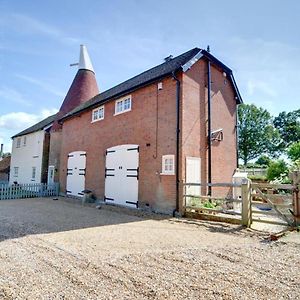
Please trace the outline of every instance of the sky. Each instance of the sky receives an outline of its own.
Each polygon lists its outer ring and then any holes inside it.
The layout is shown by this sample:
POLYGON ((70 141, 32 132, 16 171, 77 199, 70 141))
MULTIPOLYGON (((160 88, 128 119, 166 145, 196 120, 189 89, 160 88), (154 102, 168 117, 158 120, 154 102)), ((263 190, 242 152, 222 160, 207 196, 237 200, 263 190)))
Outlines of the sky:
POLYGON ((95 70, 100 92, 163 62, 163 58, 171 54, 175 56, 195 47, 205 48, 210 45, 211 53, 232 69, 243 99, 245 103, 253 103, 269 110, 273 116, 282 111, 291 111, 300 108, 300 0, 262 0, 242 1, 226 0, 197 1, 131 0, 121 1, 71 0, 46 0, 42 1, 0 0, 0 143, 4 143, 5 152, 11 151, 11 136, 28 127, 58 110, 77 71, 76 67, 70 67, 69 64, 78 62, 79 44, 86 44, 95 70))

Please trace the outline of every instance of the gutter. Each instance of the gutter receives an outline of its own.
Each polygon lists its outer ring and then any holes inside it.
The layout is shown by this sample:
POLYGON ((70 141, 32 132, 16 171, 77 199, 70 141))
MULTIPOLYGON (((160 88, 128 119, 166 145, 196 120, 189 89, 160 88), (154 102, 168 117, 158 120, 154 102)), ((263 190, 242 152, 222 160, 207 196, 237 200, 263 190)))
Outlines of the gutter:
POLYGON ((176 82, 176 164, 176 208, 173 212, 173 216, 175 216, 175 212, 179 212, 179 153, 180 149, 179 145, 180 131, 180 91, 181 87, 180 84, 180 80, 176 77, 175 72, 172 72, 172 76, 173 78, 176 82))
MULTIPOLYGON (((208 140, 208 183, 211 184, 212 178, 212 166, 211 168, 212 160, 211 141, 211 64, 209 58, 207 61, 207 76, 208 100, 207 98, 208 102, 207 108, 208 110, 208 132, 207 136, 208 140)), ((212 189, 210 185, 208 187, 208 195, 212 196, 211 195, 212 193, 212 189)))

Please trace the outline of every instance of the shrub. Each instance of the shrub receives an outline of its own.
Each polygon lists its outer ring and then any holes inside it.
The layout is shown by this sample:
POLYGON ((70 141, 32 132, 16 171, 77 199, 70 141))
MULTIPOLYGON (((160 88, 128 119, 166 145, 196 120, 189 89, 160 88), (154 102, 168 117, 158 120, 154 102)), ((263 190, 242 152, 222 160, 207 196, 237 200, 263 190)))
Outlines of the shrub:
POLYGON ((288 157, 294 162, 297 162, 295 161, 300 160, 300 141, 295 143, 294 143, 288 148, 287 153, 288 157))
POLYGON ((270 164, 267 170, 267 177, 268 181, 271 181, 281 177, 287 176, 288 171, 288 167, 285 161, 281 159, 281 160, 274 161, 270 162, 270 164))

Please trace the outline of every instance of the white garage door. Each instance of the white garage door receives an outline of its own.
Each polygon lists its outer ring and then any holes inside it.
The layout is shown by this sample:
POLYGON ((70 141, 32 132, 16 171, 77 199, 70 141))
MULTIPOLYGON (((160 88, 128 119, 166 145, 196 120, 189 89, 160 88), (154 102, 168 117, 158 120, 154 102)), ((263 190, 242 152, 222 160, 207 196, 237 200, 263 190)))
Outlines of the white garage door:
MULTIPOLYGON (((196 157, 186 157, 186 183, 200 183, 201 173, 201 162, 200 158, 196 157)), ((200 186, 187 186, 186 189, 186 193, 187 195, 200 196, 200 186)), ((187 201, 191 200, 188 196, 187 201)))
POLYGON ((69 153, 68 157, 67 172, 67 178, 66 189, 67 195, 72 195, 80 197, 83 196, 82 190, 83 191, 85 187, 86 160, 86 152, 82 151, 74 151, 76 152, 69 153))
POLYGON ((106 154, 105 184, 105 201, 110 202, 116 204, 134 207, 138 207, 138 190, 139 168, 139 149, 138 145, 120 145, 107 149, 106 154))

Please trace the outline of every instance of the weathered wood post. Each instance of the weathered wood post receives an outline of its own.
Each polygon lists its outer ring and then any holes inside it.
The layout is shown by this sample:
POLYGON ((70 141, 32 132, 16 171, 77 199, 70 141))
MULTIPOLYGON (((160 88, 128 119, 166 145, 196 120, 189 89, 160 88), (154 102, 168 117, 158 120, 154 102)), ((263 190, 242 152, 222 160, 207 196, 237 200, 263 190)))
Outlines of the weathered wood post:
POLYGON ((248 227, 250 227, 252 222, 251 203, 251 181, 248 179, 244 178, 242 181, 241 189, 242 201, 242 225, 248 227))
POLYGON ((293 209, 295 225, 298 226, 300 225, 300 198, 299 194, 300 182, 300 171, 293 171, 291 175, 294 188, 293 191, 293 209))

